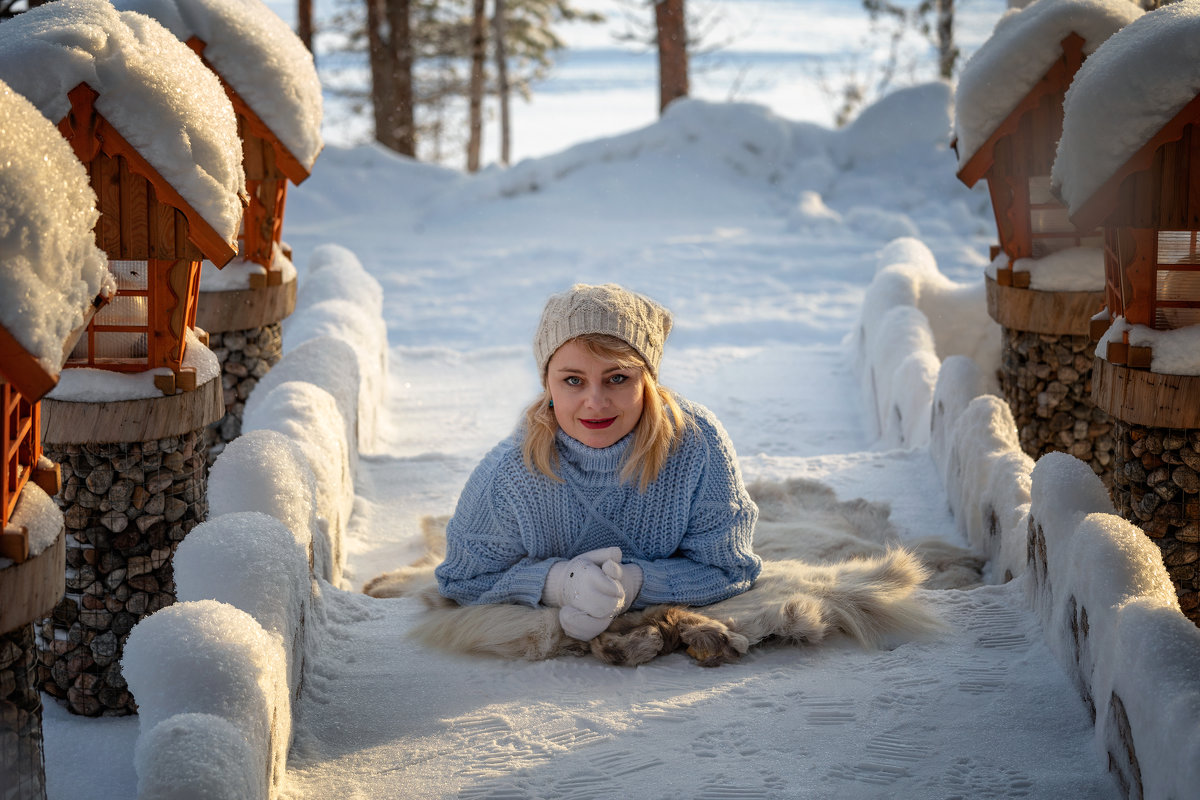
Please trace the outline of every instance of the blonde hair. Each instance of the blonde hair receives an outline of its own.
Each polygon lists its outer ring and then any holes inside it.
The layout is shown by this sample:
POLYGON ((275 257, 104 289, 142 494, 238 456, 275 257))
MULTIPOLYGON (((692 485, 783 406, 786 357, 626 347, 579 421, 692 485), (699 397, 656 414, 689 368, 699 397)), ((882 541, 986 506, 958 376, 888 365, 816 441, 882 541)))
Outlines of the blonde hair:
MULTIPOLYGON (((632 346, 617 337, 603 334, 587 334, 574 338, 594 357, 616 362, 622 369, 641 369, 643 382, 643 411, 634 429, 634 439, 621 469, 620 478, 621 482, 632 482, 636 477, 642 493, 656 479, 670 454, 681 440, 690 423, 671 392, 658 384, 644 360, 632 346)), ((531 471, 538 471, 560 483, 564 480, 557 474, 558 456, 555 439, 559 427, 550 403, 551 397, 543 371, 543 394, 526 409, 522 453, 526 467, 531 471)))

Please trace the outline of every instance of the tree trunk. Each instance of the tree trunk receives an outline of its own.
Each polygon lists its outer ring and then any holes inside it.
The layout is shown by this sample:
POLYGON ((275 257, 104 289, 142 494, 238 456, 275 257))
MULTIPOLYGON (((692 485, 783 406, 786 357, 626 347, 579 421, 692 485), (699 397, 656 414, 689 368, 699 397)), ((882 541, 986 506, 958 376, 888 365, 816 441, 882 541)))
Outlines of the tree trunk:
POLYGON ((367 29, 372 80, 372 98, 376 141, 402 155, 415 156, 415 135, 409 12, 409 0, 367 0, 367 29))
POLYGON ((955 0, 937 0, 937 40, 939 59, 939 75, 946 80, 950 80, 953 76, 959 51, 955 44, 954 35, 955 0))
POLYGON ((497 74, 497 85, 496 89, 499 102, 500 150, 500 162, 504 165, 510 164, 511 150, 510 94, 507 65, 507 50, 505 45, 506 25, 506 0, 495 0, 493 27, 495 46, 495 59, 497 74))
POLYGON ((308 50, 315 55, 313 48, 313 0, 298 0, 297 5, 297 34, 308 50))
POLYGON ((687 40, 685 13, 685 0, 658 0, 655 4, 656 27, 659 58, 660 94, 660 115, 671 102, 680 97, 685 97, 689 94, 687 40))
POLYGON ((467 171, 473 173, 480 168, 483 122, 482 118, 486 51, 486 17, 485 0, 473 0, 473 12, 470 33, 470 47, 471 67, 469 81, 469 137, 467 151, 467 171))

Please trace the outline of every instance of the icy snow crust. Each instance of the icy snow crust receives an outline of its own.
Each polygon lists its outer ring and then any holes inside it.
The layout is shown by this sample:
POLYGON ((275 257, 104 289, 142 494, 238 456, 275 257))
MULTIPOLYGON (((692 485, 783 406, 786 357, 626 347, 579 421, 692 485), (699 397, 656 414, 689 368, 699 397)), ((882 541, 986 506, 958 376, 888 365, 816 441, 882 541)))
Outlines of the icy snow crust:
POLYGON ((203 56, 249 105, 298 161, 310 171, 321 148, 322 93, 312 56, 299 38, 279 16, 258 0, 118 0, 113 4, 119 9, 135 11, 154 17, 183 42, 195 35, 207 44, 203 56))
POLYGON ((1200 0, 1181 0, 1150 11, 1114 35, 1083 64, 1065 98, 1063 131, 1052 173, 1052 184, 1073 214, 1146 143, 1200 93, 1200 0))
POLYGON ((233 110, 218 80, 195 54, 150 17, 130 12, 118 13, 106 0, 62 0, 37 7, 6 21, 0 33, 0 78, 28 99, 55 124, 69 112, 68 92, 83 81, 99 93, 95 108, 231 246, 235 246, 243 209, 238 195, 245 192, 241 146, 233 110))
POLYGON ((960 170, 1062 55, 1061 41, 1073 32, 1085 39, 1083 53, 1090 54, 1115 32, 1143 14, 1142 10, 1130 0, 1038 0, 1022 8, 1009 10, 998 20, 993 34, 972 56, 964 66, 958 81, 955 124, 958 141, 958 163, 960 170))
POLYGON ((82 325, 87 311, 97 294, 110 294, 116 289, 104 253, 96 247, 93 228, 99 216, 87 173, 57 129, 29 101, 0 80, 0 266, 0 323, 50 375, 59 375, 64 359, 64 344, 71 333, 82 325))

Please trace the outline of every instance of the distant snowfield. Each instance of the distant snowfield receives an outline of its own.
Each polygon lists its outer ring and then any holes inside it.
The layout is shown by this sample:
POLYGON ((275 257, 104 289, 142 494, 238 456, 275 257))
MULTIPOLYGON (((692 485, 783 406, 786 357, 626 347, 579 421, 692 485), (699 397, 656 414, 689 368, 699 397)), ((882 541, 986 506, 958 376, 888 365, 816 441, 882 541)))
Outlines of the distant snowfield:
MULTIPOLYGON (((888 39, 885 33, 873 33, 869 19, 858 0, 688 0, 689 14, 711 21, 710 52, 693 55, 691 66, 692 97, 709 100, 760 103, 787 119, 832 125, 837 102, 828 89, 837 89, 851 75, 870 84, 877 82, 888 39)), ((651 10, 637 14, 637 4, 610 0, 580 0, 575 7, 604 14, 608 20, 601 24, 570 23, 556 29, 568 45, 548 78, 532 86, 532 100, 513 99, 513 161, 554 153, 576 143, 636 129, 658 118, 657 60, 650 48, 618 41, 614 35, 628 29, 625 20, 652 22, 651 10)), ((959 0, 956 13, 960 66, 987 37, 1006 6, 1005 0, 959 0)), ((344 102, 326 92, 327 110, 324 135, 327 142, 340 145, 361 143, 371 138, 370 116, 349 117, 344 102)), ((891 82, 894 89, 935 78, 931 44, 909 32, 901 45, 901 71, 891 82)), ((365 61, 332 54, 319 61, 321 76, 366 85, 365 61)), ((484 164, 499 159, 497 109, 491 102, 484 134, 484 164)), ((290 0, 266 0, 285 20, 295 21, 295 3, 290 0)), ((316 0, 318 19, 332 13, 333 0, 316 0)))

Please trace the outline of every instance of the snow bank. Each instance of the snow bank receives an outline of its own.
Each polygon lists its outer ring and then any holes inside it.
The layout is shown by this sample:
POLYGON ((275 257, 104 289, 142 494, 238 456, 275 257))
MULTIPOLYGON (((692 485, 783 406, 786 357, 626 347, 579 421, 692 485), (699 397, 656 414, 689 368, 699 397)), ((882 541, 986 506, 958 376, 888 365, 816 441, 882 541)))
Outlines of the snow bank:
POLYGON ((999 363, 999 328, 987 314, 983 284, 959 284, 940 274, 931 251, 917 239, 906 238, 893 241, 880 253, 878 270, 866 292, 854 338, 858 371, 863 391, 874 411, 873 428, 883 444, 890 446, 922 446, 929 443, 931 406, 940 362, 953 355, 965 355, 977 363, 983 375, 993 375, 999 363))
POLYGON ((992 36, 979 47, 963 67, 956 93, 956 133, 958 140, 958 166, 963 167, 1062 55, 1061 41, 1073 32, 1084 38, 1083 53, 1090 54, 1118 30, 1142 15, 1142 10, 1129 0, 1037 0, 1024 8, 1008 10, 998 21, 992 36))
POLYGON ((69 112, 68 92, 83 81, 99 93, 95 108, 233 248, 243 214, 239 194, 245 191, 241 147, 234 112, 218 80, 197 56, 157 22, 141 14, 117 11, 106 0, 61 0, 34 8, 5 22, 4 36, 0 38, 0 78, 28 99, 55 124, 69 112))
POLYGON ((1085 62, 1065 97, 1063 131, 1052 172, 1052 185, 1074 215, 1098 189, 1171 119, 1200 93, 1200 0, 1180 0, 1141 16, 1114 35, 1085 62))
MULTIPOLYGON (((325 338, 342 341, 349 345, 358 368, 358 378, 349 386, 356 396, 354 416, 356 432, 350 440, 355 444, 355 452, 373 449, 377 433, 377 415, 386 405, 385 390, 387 382, 387 329, 382 317, 383 299, 382 287, 365 270, 353 252, 336 245, 323 245, 315 249, 298 290, 296 311, 283 322, 283 347, 286 355, 265 378, 269 380, 288 358, 288 354, 308 343, 325 338)), ((309 380, 335 394, 328 378, 309 380)), ((283 375, 289 375, 290 365, 284 367, 283 375)))
POLYGON ((316 513, 315 475, 299 445, 280 433, 270 430, 256 430, 243 434, 228 444, 210 469, 208 494, 210 517, 216 517, 235 512, 256 511, 268 514, 283 523, 305 550, 308 561, 316 576, 336 584, 341 577, 334 563, 327 527, 316 513))
POLYGON ((279 638, 282 650, 287 654, 287 684, 293 697, 299 688, 304 660, 304 620, 313 588, 305 546, 278 520, 262 512, 235 512, 213 517, 197 526, 180 545, 174 557, 177 598, 181 601, 215 600, 227 603, 248 613, 269 633, 279 638))
POLYGON ((310 170, 321 149, 322 92, 312 56, 299 38, 279 16, 258 0, 115 0, 116 8, 143 13, 155 18, 183 43, 195 35, 207 44, 203 56, 299 161, 310 170))
POLYGON ((336 401, 328 391, 310 383, 299 381, 286 381, 270 390, 244 414, 242 431, 271 430, 282 434, 299 447, 314 474, 316 511, 323 526, 328 530, 334 574, 340 575, 345 565, 343 540, 353 508, 355 493, 345 429, 336 401))
POLYGON ((268 633, 246 612, 214 600, 176 603, 145 618, 131 630, 122 659, 122 671, 138 704, 140 732, 136 750, 140 797, 177 797, 175 783, 180 774, 215 781, 190 790, 198 797, 270 798, 273 785, 283 775, 291 729, 290 703, 285 669, 286 659, 278 637, 268 633), (229 722, 225 725, 177 715, 208 714, 229 722), (230 738, 230 728, 244 740, 245 746, 230 738), (155 763, 156 756, 166 757, 166 763, 155 763), (243 793, 251 783, 252 793, 243 793))
POLYGON ((1200 783, 1200 733, 1194 723, 1200 713, 1200 694, 1195 681, 1196 664, 1200 663, 1200 630, 1180 613, 1175 590, 1162 564, 1160 550, 1134 525, 1115 515, 1103 485, 1087 465, 1065 454, 1051 453, 1041 458, 1033 471, 1032 505, 1029 518, 1030 594, 1058 657, 1072 672, 1082 695, 1095 714, 1097 742, 1123 786, 1141 785, 1137 795, 1157 798, 1189 796, 1200 783))
POLYGON ((1024 580, 1057 658, 1073 676, 1081 694, 1095 713, 1096 746, 1130 795, 1161 798, 1189 796, 1200 783, 1200 734, 1193 723, 1200 714, 1200 691, 1196 687, 1194 666, 1200 662, 1200 631, 1181 612, 1159 550, 1138 528, 1115 514, 1103 485, 1088 465, 1064 453, 1050 453, 1034 464, 1022 451, 1010 408, 990 391, 995 368, 965 354, 936 355, 943 336, 961 336, 967 320, 983 321, 986 312, 967 303, 946 302, 953 295, 928 252, 919 242, 901 240, 884 249, 880 269, 865 296, 858 332, 857 367, 866 397, 877 413, 881 443, 913 445, 920 436, 900 415, 905 395, 919 408, 933 384, 927 441, 958 526, 970 544, 988 556, 987 578, 994 583, 1024 580))
POLYGON ((0 117, 3 121, 3 133, 0 137, 0 264, 0 324, 51 375, 58 375, 63 363, 65 342, 82 324, 94 298, 100 294, 110 295, 116 289, 103 252, 96 247, 93 229, 99 216, 87 172, 58 130, 28 101, 0 80, 0 117))

